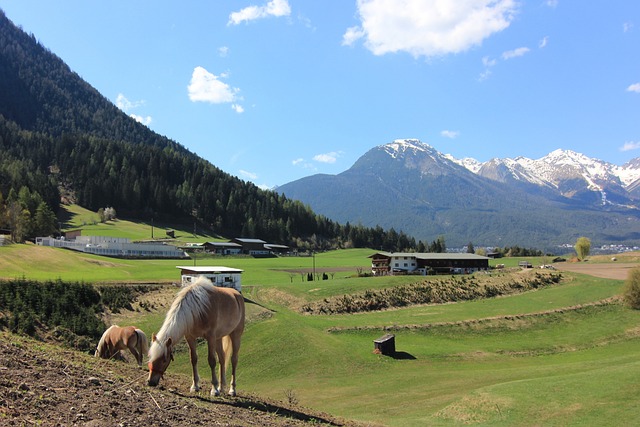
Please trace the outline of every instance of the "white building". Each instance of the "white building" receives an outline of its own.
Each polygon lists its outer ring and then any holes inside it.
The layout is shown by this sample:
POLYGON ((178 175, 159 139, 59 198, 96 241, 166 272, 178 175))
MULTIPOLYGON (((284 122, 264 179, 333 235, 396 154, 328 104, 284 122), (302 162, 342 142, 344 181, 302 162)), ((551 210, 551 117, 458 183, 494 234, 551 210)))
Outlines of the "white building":
POLYGON ((400 253, 378 252, 368 257, 372 259, 372 272, 374 275, 399 274, 418 274, 422 275, 431 274, 446 274, 469 273, 489 269, 488 257, 474 254, 464 253, 400 253))
POLYGON ((79 236, 71 240, 61 239, 57 239, 50 237, 36 237, 36 244, 46 246, 64 248, 97 255, 114 257, 131 258, 187 258, 188 256, 185 252, 173 245, 158 242, 142 243, 131 243, 128 238, 124 238, 101 236, 79 236))
POLYGON ((233 288, 241 292, 241 274, 244 270, 220 266, 177 266, 177 268, 181 270, 181 286, 187 286, 196 281, 198 277, 203 276, 209 279, 216 286, 233 288))

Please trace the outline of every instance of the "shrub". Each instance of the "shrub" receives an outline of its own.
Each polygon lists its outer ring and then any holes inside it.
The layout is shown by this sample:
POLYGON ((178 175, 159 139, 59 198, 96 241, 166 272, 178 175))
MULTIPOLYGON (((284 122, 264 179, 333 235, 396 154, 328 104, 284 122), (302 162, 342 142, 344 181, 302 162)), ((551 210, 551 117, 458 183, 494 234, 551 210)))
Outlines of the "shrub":
POLYGON ((99 293, 90 285, 79 283, 65 283, 60 280, 41 282, 24 279, 6 281, 0 281, 0 311, 5 319, 2 323, 8 327, 11 331, 32 336, 37 336, 40 330, 47 331, 59 326, 78 336, 83 336, 93 339, 99 338, 105 326, 96 313, 103 311, 99 293))
POLYGON ((562 275, 558 273, 545 274, 537 273, 531 277, 514 276, 511 280, 502 283, 494 283, 489 280, 482 283, 474 276, 466 276, 446 278, 439 280, 426 280, 415 283, 376 290, 370 289, 356 294, 338 296, 307 304, 301 307, 300 311, 307 314, 355 313, 403 307, 419 304, 436 304, 493 297, 542 288, 561 282, 562 275))
POLYGON ((640 268, 636 268, 629 271, 623 290, 623 298, 625 305, 634 309, 640 309, 640 268))

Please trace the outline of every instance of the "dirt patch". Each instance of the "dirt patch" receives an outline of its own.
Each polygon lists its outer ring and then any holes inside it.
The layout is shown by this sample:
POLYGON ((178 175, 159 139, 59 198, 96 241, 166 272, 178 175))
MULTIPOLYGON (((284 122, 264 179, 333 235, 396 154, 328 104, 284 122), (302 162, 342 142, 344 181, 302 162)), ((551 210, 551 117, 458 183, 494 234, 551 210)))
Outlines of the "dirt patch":
POLYGON ((339 419, 326 414, 242 394, 235 398, 212 398, 206 393, 192 394, 187 392, 189 379, 175 375, 166 375, 162 387, 152 388, 145 384, 147 374, 145 369, 133 364, 96 359, 86 354, 43 343, 0 331, 0 424, 4 426, 40 425, 45 426, 103 426, 108 425, 131 426, 145 425, 164 426, 192 426, 196 425, 219 426, 317 426, 321 425, 344 426, 361 426, 365 425, 339 419))
POLYGON ((565 262, 553 264, 556 269, 562 271, 567 271, 586 274, 602 278, 622 280, 626 280, 628 274, 631 269, 640 267, 640 263, 622 263, 618 262, 602 263, 578 262, 565 262))
POLYGON ((117 267, 122 266, 122 264, 118 264, 111 262, 101 260, 93 259, 84 259, 84 261, 88 263, 97 265, 101 267, 108 267, 113 268, 117 267))

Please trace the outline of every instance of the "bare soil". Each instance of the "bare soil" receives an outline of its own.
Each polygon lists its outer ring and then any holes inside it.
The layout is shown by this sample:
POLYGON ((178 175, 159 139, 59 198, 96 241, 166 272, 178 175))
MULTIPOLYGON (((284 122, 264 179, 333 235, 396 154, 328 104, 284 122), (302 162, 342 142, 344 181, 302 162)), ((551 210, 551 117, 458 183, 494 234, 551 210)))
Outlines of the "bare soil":
POLYGON ((588 261, 586 262, 567 262, 555 263, 554 266, 557 270, 564 271, 568 271, 586 274, 601 278, 624 280, 627 278, 628 273, 631 269, 640 267, 640 263, 635 262, 615 262, 601 263, 595 262, 593 263, 588 261))
POLYGON ((98 359, 86 354, 0 331, 0 426, 26 426, 30 425, 49 426, 229 426, 364 426, 357 423, 281 402, 273 402, 251 395, 243 395, 241 389, 239 397, 211 397, 206 393, 188 393, 189 379, 168 374, 160 387, 152 388, 146 385, 147 371, 132 363, 98 359))

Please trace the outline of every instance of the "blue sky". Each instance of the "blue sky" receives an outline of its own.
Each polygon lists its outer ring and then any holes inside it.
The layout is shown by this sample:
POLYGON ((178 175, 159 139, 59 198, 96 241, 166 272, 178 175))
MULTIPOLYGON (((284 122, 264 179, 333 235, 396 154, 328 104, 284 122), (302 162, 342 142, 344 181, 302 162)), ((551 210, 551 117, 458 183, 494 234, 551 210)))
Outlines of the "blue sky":
POLYGON ((231 174, 265 187, 274 187, 314 173, 336 174, 346 170, 369 149, 396 139, 416 138, 458 158, 472 157, 483 162, 492 158, 522 156, 537 159, 556 149, 569 149, 619 165, 640 156, 640 2, 627 0, 530 0, 322 0, 170 1, 0 0, 0 7, 13 22, 35 37, 106 97, 158 133, 167 136, 231 174))

